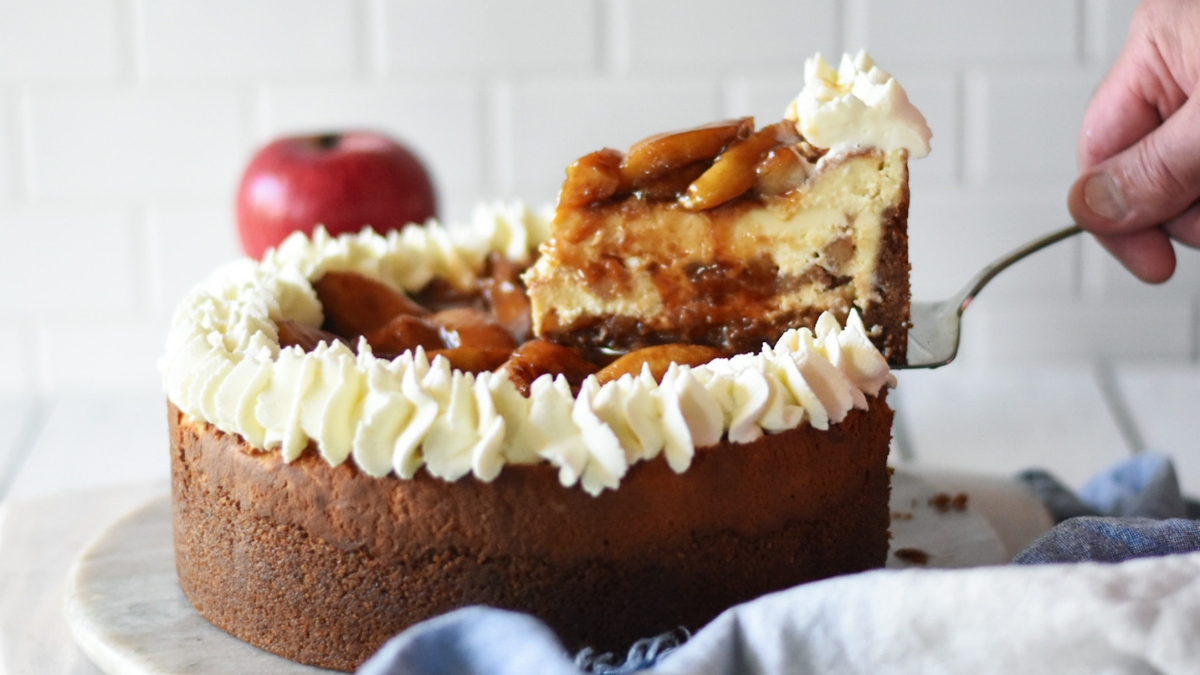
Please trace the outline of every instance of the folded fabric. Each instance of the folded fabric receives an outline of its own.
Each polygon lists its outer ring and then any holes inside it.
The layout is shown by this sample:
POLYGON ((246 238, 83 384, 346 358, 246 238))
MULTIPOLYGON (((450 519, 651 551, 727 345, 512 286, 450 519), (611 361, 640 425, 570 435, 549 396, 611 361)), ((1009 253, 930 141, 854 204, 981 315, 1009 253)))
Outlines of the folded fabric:
POLYGON ((536 673, 543 675, 577 675, 581 672, 567 655, 554 633, 540 621, 528 615, 483 607, 468 607, 421 623, 393 638, 357 671, 361 675, 525 675, 536 673))
POLYGON ((1119 462, 1100 472, 1083 486, 1077 495, 1044 469, 1029 469, 1018 474, 1017 478, 1037 494, 1047 506, 1058 522, 1080 516, 1142 517, 1160 519, 1189 517, 1189 503, 1182 496, 1173 463, 1166 454, 1146 452, 1119 462))
POLYGON ((1040 496, 1060 524, 1034 541, 1012 560, 1018 564, 1057 563, 1092 561, 1099 562, 1119 562, 1138 557, 1158 556, 1200 551, 1200 522, 1186 519, 1190 512, 1189 504, 1182 496, 1173 464, 1168 456, 1157 453, 1144 453, 1117 463, 1096 475, 1075 494, 1050 474, 1042 470, 1028 470, 1018 475, 1018 479, 1040 496))
POLYGON ((1148 518, 1109 518, 1085 516, 1070 519, 1060 524, 1034 541, 1012 560, 1016 564, 1065 563, 1088 561, 1115 563, 1137 558, 1195 552, 1200 551, 1200 521, 1181 519, 1156 520, 1148 518))
MULTIPOLYGON (((713 674, 768 675, 787 673, 955 673, 996 674, 1151 673, 1176 674, 1200 672, 1200 640, 1195 639, 1200 620, 1200 553, 1109 564, 1006 566, 951 570, 881 570, 803 585, 729 609, 683 644, 637 672, 653 675, 713 674)), ((583 674, 544 625, 528 616, 475 606, 417 626, 394 639, 359 672, 369 675, 506 675, 518 673, 583 674)))

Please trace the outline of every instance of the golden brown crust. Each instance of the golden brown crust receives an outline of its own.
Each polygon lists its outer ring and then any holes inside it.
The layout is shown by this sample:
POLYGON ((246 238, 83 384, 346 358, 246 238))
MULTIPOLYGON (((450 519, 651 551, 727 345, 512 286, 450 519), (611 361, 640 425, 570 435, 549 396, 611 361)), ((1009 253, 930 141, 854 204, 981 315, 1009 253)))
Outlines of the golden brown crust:
POLYGON ((911 293, 907 226, 910 196, 906 166, 901 197, 895 207, 885 212, 883 217, 881 245, 877 261, 875 287, 882 300, 870 304, 864 313, 864 324, 869 330, 874 326, 880 326, 880 334, 871 336, 872 341, 892 366, 906 363, 907 335, 910 322, 911 293))
POLYGON ((892 415, 882 395, 826 432, 803 426, 747 445, 724 443, 699 450, 689 471, 675 475, 661 458, 632 466, 619 488, 593 498, 577 487, 564 489, 550 465, 510 465, 490 484, 469 477, 450 484, 421 472, 413 479, 371 478, 352 464, 330 467, 311 449, 289 465, 276 452, 256 452, 239 437, 185 418, 173 405, 169 410, 177 567, 183 589, 201 615, 237 637, 297 661, 351 671, 389 637, 414 623, 461 606, 483 604, 532 613, 546 621, 571 649, 625 650, 632 641, 682 625, 695 630, 728 606, 805 581, 882 566, 887 551, 888 477, 886 462, 892 415))

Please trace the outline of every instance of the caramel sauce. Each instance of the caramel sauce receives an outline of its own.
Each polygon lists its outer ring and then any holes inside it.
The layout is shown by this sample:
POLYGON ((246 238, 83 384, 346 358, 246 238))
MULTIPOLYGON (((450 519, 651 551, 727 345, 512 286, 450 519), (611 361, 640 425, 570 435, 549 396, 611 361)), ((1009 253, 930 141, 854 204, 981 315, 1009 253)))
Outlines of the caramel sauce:
POLYGON ((751 307, 759 305, 777 294, 778 268, 766 254, 748 262, 725 262, 693 263, 684 267, 691 285, 692 301, 716 307, 751 307))

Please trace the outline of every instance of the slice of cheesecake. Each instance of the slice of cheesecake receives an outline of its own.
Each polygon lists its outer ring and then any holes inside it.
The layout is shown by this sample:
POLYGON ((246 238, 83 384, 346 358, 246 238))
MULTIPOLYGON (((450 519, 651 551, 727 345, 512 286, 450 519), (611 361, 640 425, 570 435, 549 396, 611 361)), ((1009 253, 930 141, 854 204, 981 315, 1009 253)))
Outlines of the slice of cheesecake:
POLYGON ((552 341, 595 351, 627 351, 650 345, 679 342, 706 344, 731 353, 757 350, 793 327, 812 326, 823 311, 831 311, 842 320, 856 307, 876 344, 891 362, 904 361, 910 302, 907 227, 909 200, 907 159, 928 152, 929 129, 893 79, 862 55, 844 60, 836 72, 819 57, 806 64, 806 87, 783 121, 757 130, 749 117, 646 138, 624 153, 607 149, 583 157, 568 168, 549 239, 526 277, 535 334, 552 341))

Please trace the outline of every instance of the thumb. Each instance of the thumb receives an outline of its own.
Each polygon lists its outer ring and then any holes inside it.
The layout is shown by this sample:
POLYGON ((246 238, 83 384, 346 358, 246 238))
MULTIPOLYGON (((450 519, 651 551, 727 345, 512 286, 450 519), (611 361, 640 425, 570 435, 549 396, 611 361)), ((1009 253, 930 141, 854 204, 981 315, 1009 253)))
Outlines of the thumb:
POLYGON ((1080 226, 1097 234, 1112 235, 1125 234, 1160 225, 1183 212, 1200 197, 1200 96, 1193 96, 1162 124, 1125 150, 1087 169, 1071 188, 1067 202, 1072 215, 1080 226))

